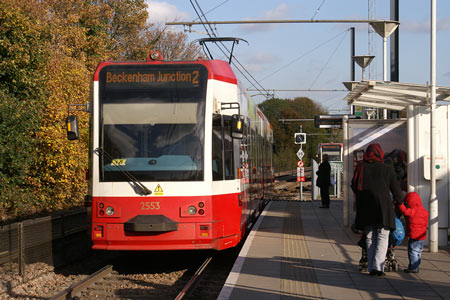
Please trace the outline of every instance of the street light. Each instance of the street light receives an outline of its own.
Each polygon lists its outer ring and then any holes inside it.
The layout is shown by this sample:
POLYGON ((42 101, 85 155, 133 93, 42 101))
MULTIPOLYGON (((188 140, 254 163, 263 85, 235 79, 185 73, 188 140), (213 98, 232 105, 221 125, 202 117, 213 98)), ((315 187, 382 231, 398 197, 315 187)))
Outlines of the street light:
MULTIPOLYGON (((383 81, 387 81, 387 37, 389 37, 397 28, 399 24, 398 22, 394 21, 377 21, 369 23, 374 29, 383 39, 383 81)), ((387 109, 383 109, 383 119, 387 119, 387 109)))
POLYGON ((386 53, 387 51, 386 47, 387 43, 387 37, 389 37, 397 28, 399 24, 398 22, 394 21, 376 21, 368 23, 374 28, 374 29, 383 39, 383 81, 387 81, 387 57, 386 53))
POLYGON ((362 55, 358 56, 353 56, 354 61, 362 68, 362 81, 366 80, 365 79, 365 69, 372 61, 375 57, 376 56, 365 55, 362 55))

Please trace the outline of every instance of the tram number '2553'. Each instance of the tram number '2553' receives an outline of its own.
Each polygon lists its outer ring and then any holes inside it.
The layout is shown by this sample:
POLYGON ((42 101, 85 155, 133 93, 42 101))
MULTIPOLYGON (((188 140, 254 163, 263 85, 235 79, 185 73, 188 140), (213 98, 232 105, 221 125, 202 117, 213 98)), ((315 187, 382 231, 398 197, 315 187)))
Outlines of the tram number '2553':
POLYGON ((141 202, 141 210, 159 210, 160 208, 160 203, 158 202, 141 202))

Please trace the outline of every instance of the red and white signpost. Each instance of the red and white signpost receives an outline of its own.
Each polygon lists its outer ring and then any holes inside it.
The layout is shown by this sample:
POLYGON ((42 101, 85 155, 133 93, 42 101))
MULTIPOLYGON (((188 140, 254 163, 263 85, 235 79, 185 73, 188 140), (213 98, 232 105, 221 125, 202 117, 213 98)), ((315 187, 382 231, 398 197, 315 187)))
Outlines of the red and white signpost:
POLYGON ((299 144, 301 146, 300 147, 297 153, 296 153, 299 160, 297 164, 297 181, 299 184, 300 199, 298 200, 303 201, 302 188, 302 184, 305 180, 304 169, 304 164, 302 160, 304 153, 302 150, 302 144, 306 144, 306 133, 302 133, 302 127, 300 124, 299 131, 299 132, 294 134, 294 140, 295 144, 299 144))
POLYGON ((297 164, 297 182, 305 182, 304 168, 304 164, 303 161, 299 160, 297 164))
POLYGON ((299 160, 297 164, 297 183, 299 183, 299 190, 300 196, 299 194, 300 201, 303 201, 303 190, 302 183, 305 182, 304 165, 303 161, 301 160, 299 160))

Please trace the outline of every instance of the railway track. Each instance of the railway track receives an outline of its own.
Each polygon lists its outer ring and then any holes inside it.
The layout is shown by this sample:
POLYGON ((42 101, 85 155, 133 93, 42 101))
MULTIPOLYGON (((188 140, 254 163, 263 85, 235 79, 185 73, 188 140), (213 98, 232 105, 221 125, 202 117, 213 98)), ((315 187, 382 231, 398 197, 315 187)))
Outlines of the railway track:
MULTIPOLYGON (((212 299, 218 295, 233 264, 235 258, 222 260, 223 255, 212 255, 205 258, 201 263, 197 262, 188 268, 180 272, 175 272, 170 275, 172 284, 165 284, 161 281, 161 277, 168 273, 170 268, 166 268, 166 272, 153 274, 150 276, 145 276, 145 272, 141 270, 123 269, 121 261, 117 267, 118 271, 113 265, 108 265, 102 268, 91 275, 80 280, 51 298, 51 300, 58 300, 75 299, 79 300, 88 299, 166 299, 174 300, 189 299, 212 299), (208 289, 201 291, 197 291, 197 288, 203 288, 205 284, 208 285, 208 289), (213 277, 217 282, 217 278, 222 278, 218 283, 212 284, 213 277), (218 265, 222 265, 221 270, 219 273, 218 265)), ((175 261, 170 264, 176 264, 175 261)))
MULTIPOLYGON (((296 170, 292 170, 275 174, 274 193, 273 200, 278 200, 299 201, 299 183, 296 182, 297 179, 296 170)), ((303 201, 311 201, 312 197, 311 190, 312 190, 311 181, 311 167, 306 167, 305 172, 306 182, 302 182, 302 190, 303 194, 302 197, 303 201)))
MULTIPOLYGON (((169 251, 123 253, 115 252, 96 252, 89 258, 79 260, 71 266, 59 268, 51 268, 40 277, 18 286, 5 293, 0 294, 0 299, 26 299, 47 297, 51 295, 57 295, 63 288, 66 293, 61 299, 90 299, 94 298, 105 299, 156 299, 161 300, 168 299, 172 300, 182 296, 183 300, 213 299, 217 298, 240 250, 240 246, 235 248, 217 252, 208 251, 192 252, 173 252, 169 251), (78 293, 73 283, 83 281, 106 264, 114 266, 109 274, 103 274, 101 279, 94 280, 94 284, 78 293), (207 257, 213 257, 200 275, 196 273, 207 257), (107 285, 114 285, 114 289, 107 291, 107 285), (191 281, 193 275, 198 278, 191 281), (185 287, 191 280, 190 287, 185 287)), ((298 184, 288 176, 284 176, 275 180, 275 191, 280 190, 274 200, 295 200, 298 195, 298 184)), ((31 272, 31 266, 27 266, 27 272, 31 272)))
POLYGON ((177 296, 174 300, 179 300, 183 299, 186 295, 190 295, 193 291, 204 274, 205 274, 205 270, 211 261, 213 257, 208 257, 203 263, 200 267, 195 273, 185 286, 177 296))
POLYGON ((103 280, 107 277, 110 277, 113 271, 112 265, 107 265, 101 269, 90 276, 81 281, 76 283, 68 288, 59 293, 51 298, 51 300, 58 300, 75 299, 79 298, 81 292, 89 287, 93 286, 94 284, 103 280))

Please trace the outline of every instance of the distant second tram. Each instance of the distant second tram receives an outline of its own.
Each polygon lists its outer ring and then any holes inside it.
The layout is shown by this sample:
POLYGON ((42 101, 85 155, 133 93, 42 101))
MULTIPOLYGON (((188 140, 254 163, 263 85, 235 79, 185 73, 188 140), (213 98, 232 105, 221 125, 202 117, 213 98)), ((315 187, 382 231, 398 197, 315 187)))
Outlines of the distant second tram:
POLYGON ((322 143, 318 145, 319 157, 321 160, 323 154, 328 154, 328 161, 331 162, 343 162, 343 144, 341 143, 322 143))

